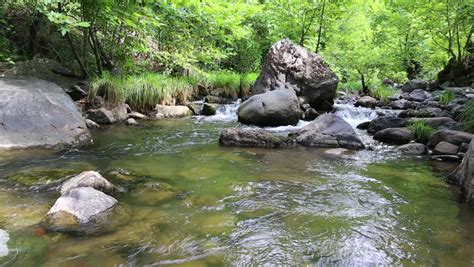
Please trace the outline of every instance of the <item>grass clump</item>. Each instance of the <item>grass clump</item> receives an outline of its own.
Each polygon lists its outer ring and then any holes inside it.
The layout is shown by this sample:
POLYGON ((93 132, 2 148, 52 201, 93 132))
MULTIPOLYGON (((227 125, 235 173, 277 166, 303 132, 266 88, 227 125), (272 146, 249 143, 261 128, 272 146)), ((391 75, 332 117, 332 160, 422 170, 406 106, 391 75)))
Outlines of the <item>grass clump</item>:
POLYGON ((462 112, 460 116, 461 121, 463 126, 465 130, 469 132, 474 133, 474 99, 472 99, 467 102, 466 103, 462 112))
POLYGON ((242 74, 230 72, 212 72, 204 74, 204 83, 208 88, 213 89, 222 89, 225 97, 234 98, 242 97, 249 95, 252 87, 258 77, 258 73, 250 73, 242 74))
POLYGON ((347 93, 353 93, 351 94, 357 93, 362 91, 363 87, 362 88, 362 83, 359 81, 349 81, 345 83, 338 83, 338 87, 337 90, 340 91, 347 93))
POLYGON ((439 99, 439 103, 446 105, 450 103, 455 97, 454 92, 450 90, 445 90, 442 95, 441 95, 439 99))
POLYGON ((429 138, 434 131, 434 128, 427 123, 426 121, 422 120, 414 120, 409 122, 408 127, 414 134, 414 138, 419 142, 423 143, 427 143, 429 139, 429 138))
POLYGON ((392 87, 384 85, 376 85, 378 86, 373 86, 369 89, 370 93, 371 96, 385 103, 387 103, 390 97, 398 93, 399 91, 396 89, 392 87))

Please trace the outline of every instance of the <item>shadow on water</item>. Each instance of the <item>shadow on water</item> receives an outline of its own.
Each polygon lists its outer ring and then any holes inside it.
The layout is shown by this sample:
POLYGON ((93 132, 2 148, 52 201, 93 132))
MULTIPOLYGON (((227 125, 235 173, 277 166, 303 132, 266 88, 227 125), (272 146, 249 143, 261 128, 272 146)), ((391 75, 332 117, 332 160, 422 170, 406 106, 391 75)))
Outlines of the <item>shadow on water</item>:
MULTIPOLYGON (((141 123, 138 127, 111 126, 93 133, 94 143, 82 149, 57 152, 43 151, 2 155, 0 166, 0 230, 0 264, 25 266, 34 265, 60 266, 65 265, 189 265, 193 266, 232 265, 369 265, 472 265, 474 261, 474 213, 457 202, 457 191, 445 184, 442 177, 455 166, 449 165, 433 166, 426 160, 400 157, 391 147, 375 144, 376 150, 336 153, 323 149, 290 148, 278 149, 226 148, 216 145, 220 129, 235 125, 235 119, 221 114, 222 118, 199 118, 141 123), (98 170, 122 189, 117 198, 130 212, 128 219, 109 233, 91 236, 78 236, 55 233, 38 233, 34 228, 57 198, 53 185, 67 176, 85 170, 98 170)), ((374 115, 369 114, 353 121, 353 125, 374 115)), ((362 136, 363 142, 372 142, 370 137, 362 136)), ((222 112, 235 112, 223 107, 222 112)))

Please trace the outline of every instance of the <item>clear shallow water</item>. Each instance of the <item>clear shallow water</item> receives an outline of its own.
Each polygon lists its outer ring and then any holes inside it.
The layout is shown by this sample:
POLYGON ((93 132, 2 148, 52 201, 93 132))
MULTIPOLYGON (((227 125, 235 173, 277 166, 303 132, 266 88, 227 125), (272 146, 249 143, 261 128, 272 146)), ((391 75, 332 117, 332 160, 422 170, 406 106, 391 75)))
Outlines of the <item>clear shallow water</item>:
MULTIPOLYGON (((474 264, 474 212, 457 203, 457 191, 446 185, 442 178, 454 165, 437 165, 425 160, 401 157, 392 148, 374 143, 360 131, 361 138, 375 147, 374 151, 348 152, 338 156, 333 150, 300 148, 268 149, 240 148, 224 148, 216 145, 220 129, 235 125, 235 117, 220 114, 223 118, 198 118, 144 123, 138 127, 113 126, 94 132, 94 145, 78 150, 57 152, 37 151, 6 153, 0 155, 0 231, 0 254, 3 243, 8 242, 8 255, 0 257, 0 264, 23 266, 42 265, 48 266, 172 265, 210 266, 231 265, 372 265, 435 265, 470 266, 474 264), (128 213, 110 232, 94 236, 75 236, 43 232, 35 226, 58 197, 53 185, 63 177, 85 170, 98 170, 122 189, 116 197, 128 213)), ((351 116, 354 125, 365 120, 368 116, 351 116)))

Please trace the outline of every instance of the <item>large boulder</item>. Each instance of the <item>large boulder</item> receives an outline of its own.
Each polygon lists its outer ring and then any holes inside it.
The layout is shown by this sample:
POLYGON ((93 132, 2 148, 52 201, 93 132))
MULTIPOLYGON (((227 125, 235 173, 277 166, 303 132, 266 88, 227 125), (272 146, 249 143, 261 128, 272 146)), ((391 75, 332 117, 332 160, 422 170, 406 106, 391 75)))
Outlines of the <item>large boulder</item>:
POLYGON ((284 39, 274 44, 265 57, 261 72, 255 84, 252 89, 252 94, 261 94, 271 90, 284 89, 292 90, 299 96, 305 97, 308 101, 310 105, 318 111, 323 110, 328 111, 332 109, 333 101, 336 95, 338 80, 337 76, 332 72, 319 55, 308 51, 304 48, 291 42, 290 40, 284 39))
POLYGON ((298 130, 291 134, 291 137, 295 138, 296 142, 304 146, 311 147, 328 147, 356 149, 363 149, 364 145, 358 137, 353 128, 345 121, 341 118, 333 114, 323 114, 306 126, 298 130))
POLYGON ((401 145, 409 143, 414 138, 413 134, 409 129, 405 128, 399 128, 389 128, 379 131, 375 134, 373 138, 378 141, 394 145, 401 145))
POLYGON ((93 171, 85 171, 71 178, 64 183, 61 188, 61 194, 64 195, 69 191, 76 188, 83 187, 90 187, 108 194, 113 194, 115 190, 115 186, 97 172, 93 171))
POLYGON ((33 147, 54 148, 77 146, 86 143, 90 141, 90 135, 81 114, 70 97, 57 85, 53 83, 33 78, 26 78, 24 79, 0 79, 0 149, 33 148, 33 147))
POLYGON ((441 130, 434 132, 430 137, 429 144, 427 144, 431 147, 435 147, 442 141, 450 143, 455 145, 458 146, 462 145, 462 143, 470 143, 473 138, 474 138, 474 134, 469 133, 460 131, 450 130, 441 130))
POLYGON ((298 99, 295 93, 289 90, 274 90, 261 94, 252 96, 240 105, 238 111, 238 121, 245 124, 251 124, 259 126, 272 126, 295 125, 298 123, 301 112, 298 99))
POLYGON ((449 183, 461 186, 461 191, 467 203, 474 207, 474 142, 471 142, 469 148, 464 157, 462 162, 454 171, 454 172, 447 176, 446 181, 449 183))
POLYGON ((368 126, 367 131, 372 134, 385 129, 390 128, 399 127, 403 127, 407 124, 408 120, 404 118, 402 118, 391 116, 384 116, 376 118, 370 122, 368 126))
POLYGON ((262 129, 252 128, 228 128, 230 129, 225 129, 221 132, 219 140, 220 145, 226 146, 247 147, 269 147, 273 148, 277 147, 286 146, 290 143, 288 137, 280 134, 270 132, 262 129))
POLYGON ((96 224, 104 216, 119 202, 114 198, 99 191, 91 187, 80 187, 69 190, 59 198, 48 212, 45 219, 46 228, 57 231, 78 231, 83 227, 89 224, 96 224))

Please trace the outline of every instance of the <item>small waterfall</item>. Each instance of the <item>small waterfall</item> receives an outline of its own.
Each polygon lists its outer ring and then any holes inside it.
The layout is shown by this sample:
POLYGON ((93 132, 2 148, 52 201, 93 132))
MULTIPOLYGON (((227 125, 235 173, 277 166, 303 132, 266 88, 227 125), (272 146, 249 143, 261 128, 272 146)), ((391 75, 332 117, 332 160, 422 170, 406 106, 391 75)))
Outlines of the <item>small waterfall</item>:
POLYGON ((236 101, 230 104, 222 104, 224 105, 219 104, 217 107, 216 111, 216 115, 210 116, 198 116, 198 120, 200 121, 213 122, 237 122, 238 118, 237 113, 238 108, 241 102, 240 98, 239 100, 236 101))
POLYGON ((376 111, 372 109, 368 108, 360 107, 356 107, 352 104, 334 104, 334 110, 335 110, 334 114, 345 120, 347 122, 355 129, 361 123, 365 122, 370 121, 378 117, 378 115, 376 111))

